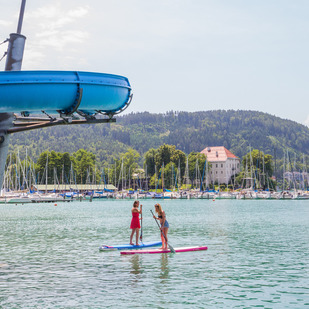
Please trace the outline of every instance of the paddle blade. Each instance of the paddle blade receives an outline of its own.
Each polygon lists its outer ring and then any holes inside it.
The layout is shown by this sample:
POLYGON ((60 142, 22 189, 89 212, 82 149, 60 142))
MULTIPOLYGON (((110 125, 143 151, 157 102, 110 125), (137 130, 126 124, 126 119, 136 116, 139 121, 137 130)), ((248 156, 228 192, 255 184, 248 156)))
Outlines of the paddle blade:
POLYGON ((173 247, 169 244, 168 245, 171 252, 172 253, 176 253, 173 247))

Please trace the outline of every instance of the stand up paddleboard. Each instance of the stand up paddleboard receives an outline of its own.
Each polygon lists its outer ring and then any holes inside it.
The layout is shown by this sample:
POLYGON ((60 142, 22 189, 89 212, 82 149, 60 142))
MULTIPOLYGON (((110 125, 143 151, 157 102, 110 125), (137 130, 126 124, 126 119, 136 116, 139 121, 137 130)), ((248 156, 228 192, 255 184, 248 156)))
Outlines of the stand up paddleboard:
MULTIPOLYGON (((172 251, 169 249, 165 250, 159 249, 152 249, 150 250, 137 250, 123 251, 119 252, 123 255, 142 254, 152 254, 165 253, 169 253, 172 251)), ((186 247, 174 248, 175 252, 184 252, 197 251, 205 250, 209 249, 205 246, 197 246, 195 247, 186 247)))
POLYGON ((153 247, 162 245, 162 244, 161 240, 160 242, 149 242, 141 243, 140 246, 132 245, 128 244, 120 245, 116 245, 112 246, 104 245, 100 246, 99 249, 101 251, 111 251, 116 250, 133 249, 138 249, 150 247, 153 247))

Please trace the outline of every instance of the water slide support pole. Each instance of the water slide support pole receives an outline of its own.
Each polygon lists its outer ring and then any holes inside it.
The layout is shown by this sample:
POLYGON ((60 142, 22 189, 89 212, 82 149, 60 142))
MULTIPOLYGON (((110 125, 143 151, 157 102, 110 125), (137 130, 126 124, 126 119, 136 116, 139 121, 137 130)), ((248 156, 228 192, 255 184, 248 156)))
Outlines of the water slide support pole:
MULTIPOLYGON (((22 0, 20 11, 19 20, 17 29, 17 33, 11 33, 10 36, 5 67, 5 71, 20 71, 22 64, 24 49, 26 37, 21 34, 21 30, 22 26, 26 0, 22 0)), ((14 114, 12 113, 0 113, 0 189, 2 189, 3 182, 4 178, 5 166, 8 152, 9 142, 9 136, 6 131, 13 126, 14 114)))

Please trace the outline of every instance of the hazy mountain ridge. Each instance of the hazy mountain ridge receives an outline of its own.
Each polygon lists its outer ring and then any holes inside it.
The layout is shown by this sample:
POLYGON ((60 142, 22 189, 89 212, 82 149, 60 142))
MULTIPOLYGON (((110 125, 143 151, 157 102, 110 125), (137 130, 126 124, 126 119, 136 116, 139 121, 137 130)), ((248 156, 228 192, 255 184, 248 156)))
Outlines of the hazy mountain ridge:
POLYGON ((173 145, 188 154, 193 151, 200 151, 207 146, 224 146, 240 157, 246 154, 250 148, 255 148, 270 154, 282 157, 284 151, 288 150, 295 153, 309 155, 309 128, 296 122, 284 119, 265 113, 255 111, 215 110, 214 111, 192 112, 168 112, 164 114, 152 114, 147 112, 130 114, 117 117, 117 122, 112 124, 83 125, 61 126, 14 134, 11 139, 10 150, 20 149, 21 156, 25 155, 25 146, 30 155, 35 158, 42 152, 46 150, 54 150, 58 152, 66 152, 73 153, 82 147, 96 154, 97 158, 102 161, 119 157, 120 153, 126 152, 130 148, 135 149, 142 155, 151 148, 157 148, 164 143, 173 145))

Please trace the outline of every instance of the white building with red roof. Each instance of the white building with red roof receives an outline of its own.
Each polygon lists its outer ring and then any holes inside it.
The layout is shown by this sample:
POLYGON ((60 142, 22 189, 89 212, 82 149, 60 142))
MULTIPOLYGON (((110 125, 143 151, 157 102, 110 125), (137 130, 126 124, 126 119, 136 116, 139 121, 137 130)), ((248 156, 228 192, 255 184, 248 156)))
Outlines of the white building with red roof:
POLYGON ((212 166, 208 176, 209 180, 214 183, 219 183, 219 184, 223 183, 228 184, 230 181, 232 176, 240 172, 240 159, 235 155, 224 147, 222 146, 215 147, 207 147, 200 152, 207 156, 207 160, 212 166))

